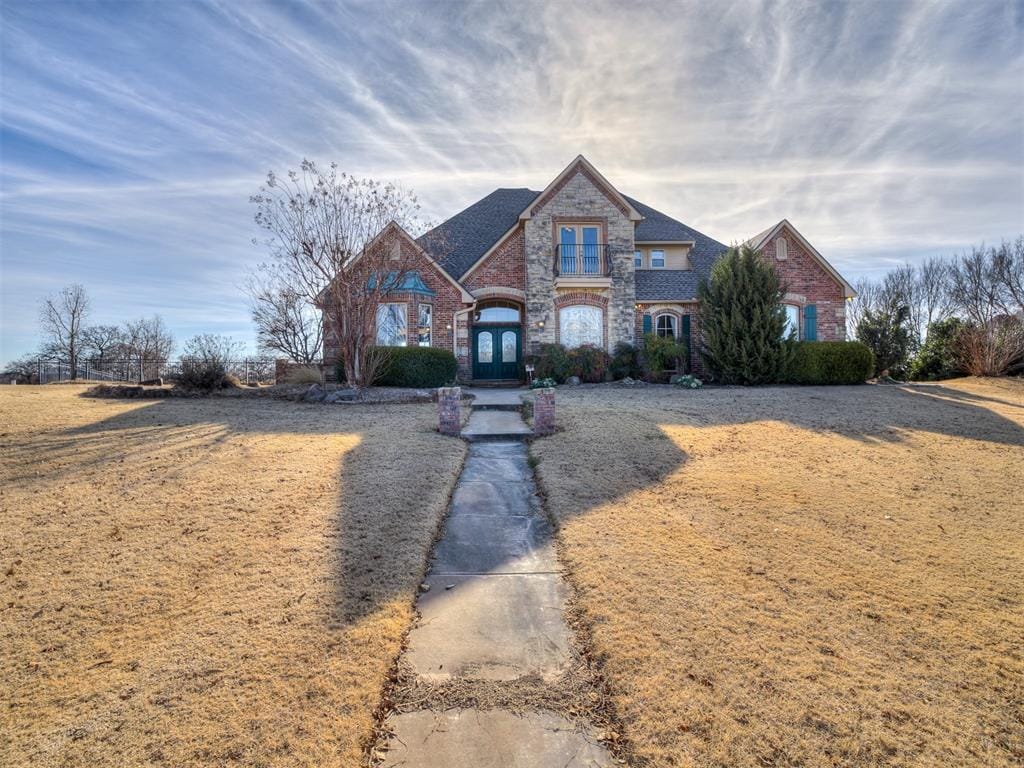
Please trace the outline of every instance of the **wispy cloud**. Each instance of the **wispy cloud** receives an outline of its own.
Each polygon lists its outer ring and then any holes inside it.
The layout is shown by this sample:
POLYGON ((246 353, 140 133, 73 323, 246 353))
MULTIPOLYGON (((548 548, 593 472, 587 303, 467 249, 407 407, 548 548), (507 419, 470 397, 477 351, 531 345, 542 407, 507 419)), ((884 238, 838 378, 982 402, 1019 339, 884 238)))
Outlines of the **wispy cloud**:
POLYGON ((585 153, 619 188, 726 242, 746 237, 786 215, 850 277, 882 270, 895 263, 1024 232, 1024 12, 1019 2, 793 4, 768 2, 730 4, 517 2, 426 3, 3 3, 2 12, 0 359, 31 348, 37 299, 73 279, 89 286, 102 322, 160 311, 181 337, 206 329, 252 338, 244 301, 237 288, 246 270, 265 256, 256 247, 248 197, 269 169, 293 168, 303 156, 416 188, 430 217, 444 218, 497 186, 542 186, 577 153, 585 153))

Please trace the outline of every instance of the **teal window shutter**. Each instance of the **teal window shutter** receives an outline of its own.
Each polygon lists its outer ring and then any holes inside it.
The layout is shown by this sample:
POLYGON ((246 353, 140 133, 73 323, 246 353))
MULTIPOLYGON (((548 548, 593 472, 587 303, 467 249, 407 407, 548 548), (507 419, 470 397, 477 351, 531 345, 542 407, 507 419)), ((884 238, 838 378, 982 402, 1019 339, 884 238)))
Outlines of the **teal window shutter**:
POLYGON ((692 345, 691 338, 691 318, 688 314, 682 316, 682 339, 686 347, 686 367, 687 373, 692 372, 692 362, 691 349, 692 345))
POLYGON ((652 333, 652 318, 650 314, 645 314, 643 317, 643 333, 644 335, 652 333))
POLYGON ((804 311, 804 340, 809 341, 817 341, 816 305, 810 304, 805 306, 804 311))

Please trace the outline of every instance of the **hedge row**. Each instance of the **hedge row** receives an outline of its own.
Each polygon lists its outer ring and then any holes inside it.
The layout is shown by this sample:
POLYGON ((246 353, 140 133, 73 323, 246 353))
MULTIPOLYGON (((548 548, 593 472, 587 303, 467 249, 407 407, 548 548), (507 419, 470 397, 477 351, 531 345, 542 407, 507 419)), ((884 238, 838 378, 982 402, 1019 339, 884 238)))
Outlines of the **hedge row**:
POLYGON ((867 346, 859 342, 820 341, 793 342, 793 357, 786 370, 785 382, 795 384, 822 385, 862 384, 872 375, 874 368, 874 355, 867 346))

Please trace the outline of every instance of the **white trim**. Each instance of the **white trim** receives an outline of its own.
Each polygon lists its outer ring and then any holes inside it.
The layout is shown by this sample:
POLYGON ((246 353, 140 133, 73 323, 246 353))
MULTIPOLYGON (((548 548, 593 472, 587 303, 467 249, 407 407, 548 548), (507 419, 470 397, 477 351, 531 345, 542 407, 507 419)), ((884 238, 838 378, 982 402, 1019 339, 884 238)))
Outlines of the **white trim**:
POLYGON ((489 298, 493 296, 506 297, 511 296, 524 303, 526 299, 525 291, 516 288, 497 286, 489 286, 473 290, 472 294, 476 300, 481 300, 489 298))
POLYGON ((759 250, 770 240, 780 232, 783 228, 787 228, 790 232, 812 257, 816 259, 821 265, 843 288, 845 298, 852 298, 857 295, 856 291, 842 276, 787 219, 782 219, 779 223, 753 238, 747 242, 754 251, 759 250))
POLYGON ((628 217, 631 221, 640 221, 644 218, 625 198, 581 153, 560 173, 544 189, 526 208, 519 216, 520 221, 532 218, 532 210, 537 201, 543 200, 545 196, 572 173, 577 172, 580 166, 584 168, 601 184, 610 192, 614 199, 626 209, 628 217))

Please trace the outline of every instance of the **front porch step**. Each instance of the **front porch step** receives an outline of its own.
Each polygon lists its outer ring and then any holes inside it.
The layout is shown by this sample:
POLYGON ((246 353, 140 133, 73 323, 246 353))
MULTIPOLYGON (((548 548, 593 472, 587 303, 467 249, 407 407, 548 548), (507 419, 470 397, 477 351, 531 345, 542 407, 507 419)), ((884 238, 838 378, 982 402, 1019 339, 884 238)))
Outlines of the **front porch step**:
POLYGON ((466 426, 462 431, 462 437, 470 442, 489 440, 523 440, 533 435, 532 431, 523 421, 519 413, 510 411, 496 410, 482 410, 474 409, 466 426))
POLYGON ((500 380, 484 379, 482 380, 470 380, 466 386, 477 388, 500 388, 504 389, 513 388, 518 388, 520 384, 519 380, 514 379, 510 380, 500 380))

